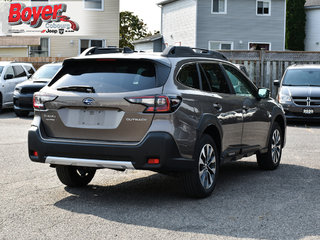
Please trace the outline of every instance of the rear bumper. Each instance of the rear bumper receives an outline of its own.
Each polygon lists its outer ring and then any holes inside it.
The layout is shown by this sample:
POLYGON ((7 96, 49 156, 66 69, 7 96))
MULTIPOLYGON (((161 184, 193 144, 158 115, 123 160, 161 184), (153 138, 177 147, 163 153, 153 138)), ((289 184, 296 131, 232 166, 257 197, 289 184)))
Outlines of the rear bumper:
POLYGON ((49 163, 53 165, 67 165, 119 169, 125 169, 129 168, 145 170, 150 170, 160 172, 185 171, 195 168, 195 160, 182 158, 180 154, 177 146, 174 140, 170 134, 163 132, 152 132, 147 135, 142 142, 136 145, 114 145, 91 143, 70 142, 58 140, 44 139, 41 135, 39 128, 33 126, 29 131, 28 136, 28 140, 29 156, 32 161, 36 162, 49 163), (160 158, 160 164, 148 164, 147 161, 150 158, 160 158), (39 156, 34 156, 35 150, 39 156))

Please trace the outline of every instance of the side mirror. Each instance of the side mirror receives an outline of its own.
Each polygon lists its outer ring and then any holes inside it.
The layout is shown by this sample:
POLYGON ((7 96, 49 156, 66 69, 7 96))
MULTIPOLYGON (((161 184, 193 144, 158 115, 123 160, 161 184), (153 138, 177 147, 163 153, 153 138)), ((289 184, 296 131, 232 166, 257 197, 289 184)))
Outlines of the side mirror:
POLYGON ((27 77, 29 80, 32 76, 32 74, 28 74, 27 77))
POLYGON ((12 74, 6 74, 4 77, 5 80, 12 79, 13 79, 14 75, 12 74))
POLYGON ((273 85, 279 87, 280 85, 280 80, 274 80, 273 83, 273 85))
POLYGON ((259 88, 258 90, 258 94, 261 100, 262 99, 266 99, 270 97, 270 90, 265 88, 259 88))

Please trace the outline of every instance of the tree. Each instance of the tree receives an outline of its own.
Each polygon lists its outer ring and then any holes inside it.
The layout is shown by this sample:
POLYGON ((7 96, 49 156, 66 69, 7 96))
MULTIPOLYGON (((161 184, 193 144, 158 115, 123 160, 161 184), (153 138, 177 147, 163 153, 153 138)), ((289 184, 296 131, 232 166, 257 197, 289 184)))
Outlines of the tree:
POLYGON ((305 32, 305 28, 306 16, 304 7, 305 3, 305 0, 287 0, 286 26, 286 48, 290 50, 303 51, 304 49, 305 32))
POLYGON ((126 46, 131 48, 133 49, 132 41, 137 40, 147 36, 150 36, 152 34, 149 32, 147 32, 147 26, 138 16, 133 14, 134 13, 127 11, 123 11, 125 12, 120 12, 120 40, 119 44, 120 48, 122 48, 126 46))

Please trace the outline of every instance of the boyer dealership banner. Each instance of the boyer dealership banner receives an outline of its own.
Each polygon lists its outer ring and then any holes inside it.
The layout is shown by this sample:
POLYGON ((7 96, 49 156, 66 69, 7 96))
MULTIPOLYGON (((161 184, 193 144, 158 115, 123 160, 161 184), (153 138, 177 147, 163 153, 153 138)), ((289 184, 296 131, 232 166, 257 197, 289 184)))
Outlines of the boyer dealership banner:
POLYGON ((0 0, 0 36, 8 35, 17 36, 25 35, 30 36, 59 35, 63 36, 70 35, 90 35, 90 26, 89 22, 90 17, 94 17, 94 11, 90 11, 84 7, 84 1, 17 1, 13 2, 13 1, 0 0))

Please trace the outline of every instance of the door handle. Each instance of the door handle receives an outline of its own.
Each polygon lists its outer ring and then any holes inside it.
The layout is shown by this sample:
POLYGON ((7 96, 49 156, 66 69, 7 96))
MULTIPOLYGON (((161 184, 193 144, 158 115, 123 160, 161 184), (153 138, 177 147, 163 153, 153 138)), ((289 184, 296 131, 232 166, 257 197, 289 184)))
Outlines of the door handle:
POLYGON ((217 103, 213 104, 213 107, 219 112, 223 111, 222 110, 222 105, 217 103))

